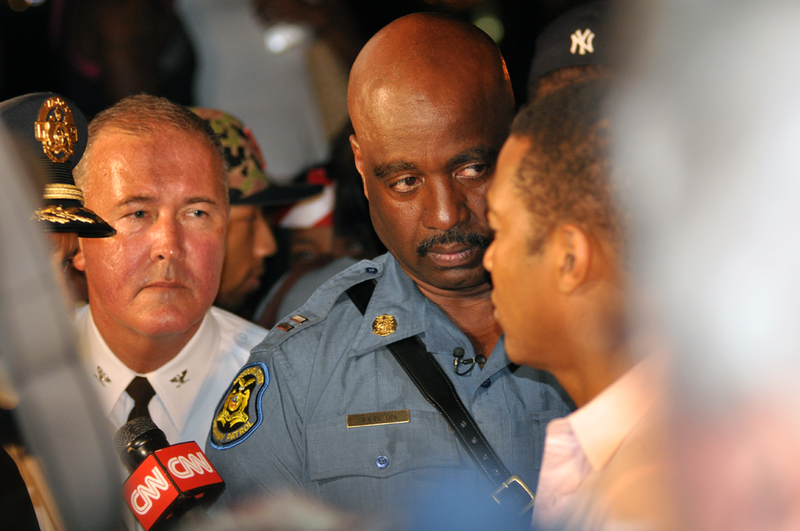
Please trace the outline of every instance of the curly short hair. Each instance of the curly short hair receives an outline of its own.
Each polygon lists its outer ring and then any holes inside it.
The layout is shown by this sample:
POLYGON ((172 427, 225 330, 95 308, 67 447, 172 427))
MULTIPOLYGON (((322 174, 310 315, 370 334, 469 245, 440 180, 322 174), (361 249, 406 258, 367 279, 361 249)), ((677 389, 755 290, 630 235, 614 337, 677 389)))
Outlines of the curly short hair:
POLYGON ((521 162, 514 182, 535 222, 536 226, 529 239, 531 253, 540 253, 548 236, 560 223, 573 223, 612 244, 617 251, 621 250, 623 242, 623 231, 611 182, 613 169, 610 153, 610 122, 605 111, 605 103, 609 90, 609 83, 601 79, 564 86, 522 108, 512 124, 511 135, 531 140, 531 147, 521 162))

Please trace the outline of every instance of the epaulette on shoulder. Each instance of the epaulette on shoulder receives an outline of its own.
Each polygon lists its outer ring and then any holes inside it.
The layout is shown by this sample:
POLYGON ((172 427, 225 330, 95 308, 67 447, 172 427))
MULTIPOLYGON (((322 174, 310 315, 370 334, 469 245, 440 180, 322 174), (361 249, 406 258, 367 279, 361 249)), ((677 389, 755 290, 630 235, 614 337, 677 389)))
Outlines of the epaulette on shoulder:
POLYGON ((302 330, 306 330, 325 320, 347 289, 370 278, 378 279, 382 276, 385 266, 384 262, 380 257, 375 260, 362 260, 334 276, 317 289, 303 306, 276 324, 257 348, 258 350, 267 349, 277 346, 302 330))

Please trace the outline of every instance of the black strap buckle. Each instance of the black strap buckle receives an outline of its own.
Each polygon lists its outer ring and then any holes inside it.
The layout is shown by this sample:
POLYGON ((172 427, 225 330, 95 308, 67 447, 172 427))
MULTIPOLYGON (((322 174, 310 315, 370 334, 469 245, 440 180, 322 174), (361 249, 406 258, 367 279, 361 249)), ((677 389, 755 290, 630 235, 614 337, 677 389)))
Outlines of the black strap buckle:
POLYGON ((523 506, 518 514, 523 514, 531 510, 534 504, 534 494, 519 476, 515 475, 511 475, 492 494, 492 498, 500 505, 505 505, 509 502, 523 506), (501 501, 502 498, 508 501, 501 501))

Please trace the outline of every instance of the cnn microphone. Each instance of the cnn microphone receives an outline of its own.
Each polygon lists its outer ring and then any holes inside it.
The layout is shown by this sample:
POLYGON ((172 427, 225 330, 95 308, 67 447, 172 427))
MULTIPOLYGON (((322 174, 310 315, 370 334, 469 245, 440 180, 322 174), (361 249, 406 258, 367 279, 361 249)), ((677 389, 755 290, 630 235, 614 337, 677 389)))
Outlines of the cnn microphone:
POLYGON ((149 417, 138 417, 128 422, 118 430, 114 437, 115 448, 122 462, 131 474, 123 485, 123 495, 128 506, 146 531, 158 531, 172 528, 185 514, 187 519, 213 504, 224 488, 224 482, 194 441, 169 446, 165 435, 149 417))

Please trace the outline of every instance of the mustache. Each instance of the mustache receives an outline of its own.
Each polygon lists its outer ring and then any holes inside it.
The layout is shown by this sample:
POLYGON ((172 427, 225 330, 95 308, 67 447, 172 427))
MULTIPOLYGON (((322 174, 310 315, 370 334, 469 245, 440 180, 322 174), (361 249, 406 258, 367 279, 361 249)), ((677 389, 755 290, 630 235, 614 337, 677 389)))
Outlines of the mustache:
POLYGON ((466 232, 448 231, 428 238, 419 243, 417 247, 416 252, 419 257, 425 256, 433 247, 437 245, 457 243, 466 243, 478 247, 483 250, 487 250, 493 239, 477 232, 466 232))

